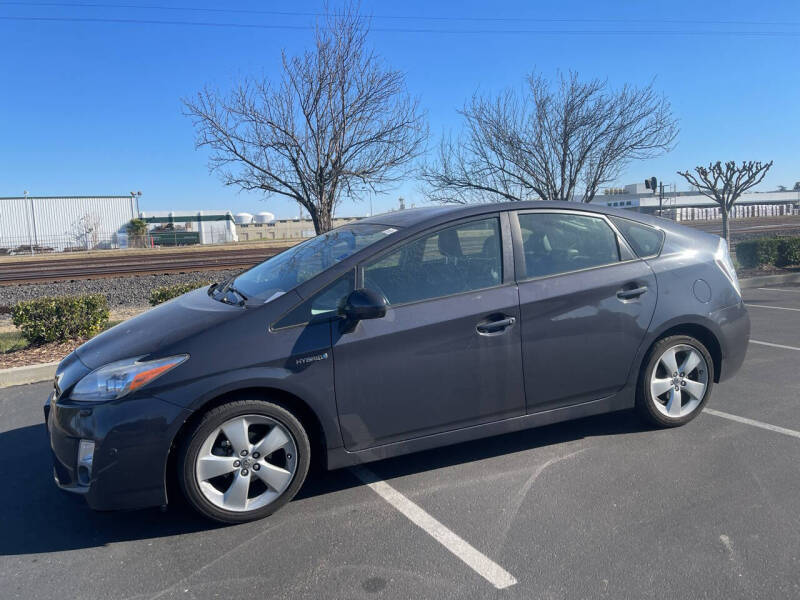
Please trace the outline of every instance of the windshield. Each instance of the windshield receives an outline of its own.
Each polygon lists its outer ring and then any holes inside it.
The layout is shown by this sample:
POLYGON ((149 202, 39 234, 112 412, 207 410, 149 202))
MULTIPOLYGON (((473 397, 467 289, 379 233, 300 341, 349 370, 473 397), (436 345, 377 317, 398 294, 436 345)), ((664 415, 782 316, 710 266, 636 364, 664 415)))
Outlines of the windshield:
POLYGON ((396 229, 384 225, 355 223, 343 226, 308 240, 281 253, 261 263, 242 273, 230 282, 230 286, 250 301, 257 300, 265 301, 290 290, 349 257, 360 250, 396 231, 396 229))

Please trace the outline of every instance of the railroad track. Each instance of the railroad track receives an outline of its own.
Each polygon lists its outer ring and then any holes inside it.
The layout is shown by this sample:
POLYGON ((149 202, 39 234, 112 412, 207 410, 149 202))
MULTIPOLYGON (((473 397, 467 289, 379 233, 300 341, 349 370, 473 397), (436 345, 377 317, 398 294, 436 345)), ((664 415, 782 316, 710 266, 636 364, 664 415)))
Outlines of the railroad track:
POLYGON ((10 285, 22 283, 36 283, 80 279, 159 274, 241 268, 246 268, 280 252, 284 248, 261 248, 253 249, 217 250, 207 251, 195 250, 184 253, 172 253, 159 255, 158 251, 146 255, 140 254, 129 256, 120 255, 105 257, 82 257, 62 259, 46 259, 19 261, 0 261, 0 285, 10 285))

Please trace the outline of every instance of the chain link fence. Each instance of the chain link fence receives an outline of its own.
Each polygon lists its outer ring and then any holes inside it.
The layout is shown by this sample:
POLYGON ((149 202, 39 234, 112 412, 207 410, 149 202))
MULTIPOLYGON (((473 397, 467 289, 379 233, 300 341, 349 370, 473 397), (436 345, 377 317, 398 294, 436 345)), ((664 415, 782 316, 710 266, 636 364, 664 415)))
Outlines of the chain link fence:
MULTIPOLYGON (((142 235, 132 235, 127 233, 90 231, 80 235, 66 235, 51 236, 45 235, 13 237, 7 236, 0 238, 0 256, 31 255, 125 249, 130 248, 155 248, 197 245, 201 243, 199 232, 180 229, 165 229, 161 230, 152 230, 142 235)), ((204 236, 203 244, 230 243, 230 238, 219 232, 208 230, 204 236)))

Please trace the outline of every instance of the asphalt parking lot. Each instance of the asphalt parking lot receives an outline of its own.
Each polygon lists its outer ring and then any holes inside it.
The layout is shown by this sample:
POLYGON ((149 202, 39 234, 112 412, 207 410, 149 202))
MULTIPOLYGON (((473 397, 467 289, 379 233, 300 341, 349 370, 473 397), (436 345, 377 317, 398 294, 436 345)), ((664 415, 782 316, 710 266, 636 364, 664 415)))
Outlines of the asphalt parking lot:
POLYGON ((79 500, 59 492, 53 484, 41 408, 50 382, 0 390, 0 580, 0 598, 228 598, 771 598, 800 596, 800 286, 772 286, 744 291, 752 319, 752 339, 746 363, 737 377, 715 388, 708 410, 685 428, 651 431, 628 412, 601 416, 370 464, 367 471, 344 470, 320 475, 308 482, 295 501, 265 521, 236 526, 213 526, 183 506, 124 513, 93 513, 79 500))

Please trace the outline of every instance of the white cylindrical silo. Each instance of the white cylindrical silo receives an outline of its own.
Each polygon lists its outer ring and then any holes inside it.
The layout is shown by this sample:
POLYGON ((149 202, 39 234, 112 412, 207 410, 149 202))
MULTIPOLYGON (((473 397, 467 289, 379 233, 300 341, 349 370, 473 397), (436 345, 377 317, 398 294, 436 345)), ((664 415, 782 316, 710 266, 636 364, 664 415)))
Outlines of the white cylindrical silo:
POLYGON ((253 221, 256 223, 264 224, 272 222, 275 220, 275 214, 265 211, 263 211, 258 213, 253 217, 253 221))

